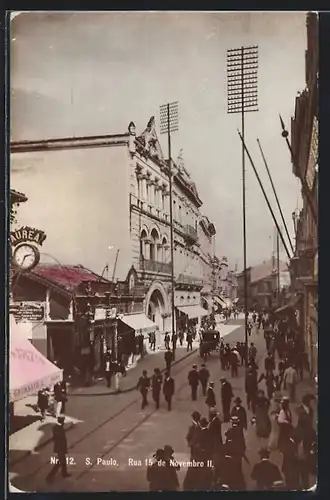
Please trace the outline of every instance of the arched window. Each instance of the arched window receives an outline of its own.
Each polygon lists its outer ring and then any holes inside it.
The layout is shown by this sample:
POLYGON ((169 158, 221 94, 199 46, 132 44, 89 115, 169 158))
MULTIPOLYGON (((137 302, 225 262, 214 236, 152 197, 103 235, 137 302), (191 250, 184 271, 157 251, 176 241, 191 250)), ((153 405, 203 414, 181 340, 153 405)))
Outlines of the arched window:
POLYGON ((151 233, 150 253, 150 260, 157 261, 158 259, 158 250, 157 246, 159 242, 159 237, 158 233, 156 229, 153 229, 151 233))
POLYGON ((140 255, 145 259, 147 259, 148 258, 146 254, 146 247, 145 242, 147 239, 147 233, 145 229, 143 229, 141 233, 140 240, 140 255))

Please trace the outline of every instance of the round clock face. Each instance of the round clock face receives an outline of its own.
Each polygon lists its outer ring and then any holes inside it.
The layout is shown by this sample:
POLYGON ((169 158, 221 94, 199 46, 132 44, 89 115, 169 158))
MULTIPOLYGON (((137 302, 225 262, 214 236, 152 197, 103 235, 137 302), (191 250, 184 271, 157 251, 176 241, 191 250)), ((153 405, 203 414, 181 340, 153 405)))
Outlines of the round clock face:
POLYGON ((24 243, 15 248, 13 255, 13 260, 14 264, 22 270, 29 270, 36 266, 40 259, 40 253, 35 246, 25 243, 24 243))

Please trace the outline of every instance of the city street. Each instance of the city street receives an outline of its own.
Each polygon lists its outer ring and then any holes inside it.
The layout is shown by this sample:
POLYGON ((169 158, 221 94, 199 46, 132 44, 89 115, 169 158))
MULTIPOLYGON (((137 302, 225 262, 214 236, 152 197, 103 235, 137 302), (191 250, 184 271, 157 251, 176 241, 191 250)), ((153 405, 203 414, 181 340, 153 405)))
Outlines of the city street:
MULTIPOLYGON (((147 459, 158 449, 169 443, 174 449, 174 457, 179 461, 189 460, 189 452, 186 441, 187 430, 190 424, 192 411, 197 410, 207 417, 207 408, 200 392, 197 403, 192 403, 187 379, 187 375, 193 363, 202 363, 197 352, 173 367, 176 389, 172 411, 168 412, 162 400, 160 410, 156 411, 149 394, 149 405, 145 410, 141 410, 140 394, 134 391, 114 396, 83 396, 70 398, 68 405, 68 414, 83 421, 68 433, 68 467, 71 477, 63 480, 59 472, 54 483, 50 485, 45 479, 51 467, 52 451, 52 442, 9 469, 13 485, 25 491, 134 491, 149 490, 146 478, 147 459)), ((263 443, 255 437, 255 428, 250 424, 246 437, 247 453, 250 465, 243 463, 248 489, 252 490, 254 485, 250 478, 251 467, 258 459, 258 450, 263 443)), ((215 384, 215 391, 219 403, 220 397, 220 378, 222 374, 217 353, 212 353, 207 365, 215 384)), ((228 378, 231 382, 235 396, 240 396, 245 402, 244 387, 244 369, 240 368, 239 377, 232 380, 227 372, 228 378)), ((224 339, 231 343, 243 340, 242 319, 229 322, 238 327, 224 339)), ((258 352, 257 360, 261 361, 265 353, 263 334, 254 331, 250 339, 255 342, 258 352)), ((179 479, 181 486, 186 473, 183 467, 179 474, 179 479)), ((278 453, 274 453, 273 459, 280 465, 280 457, 278 453)), ((217 407, 221 415, 221 406, 218 402, 217 407)), ((224 431, 230 424, 223 424, 224 431)), ((298 403, 302 391, 298 392, 298 403)), ((304 390, 303 382, 300 390, 304 390)))
POLYGON ((318 452, 318 224, 319 123, 318 112, 319 74, 319 12, 219 12, 123 11, 95 13, 13 11, 10 16, 11 91, 10 176, 8 218, 10 255, 8 271, 8 444, 7 457, 9 486, 21 492, 103 492, 220 489, 252 491, 270 489, 305 490, 316 481, 318 452), (172 451, 180 470, 170 461, 172 451))

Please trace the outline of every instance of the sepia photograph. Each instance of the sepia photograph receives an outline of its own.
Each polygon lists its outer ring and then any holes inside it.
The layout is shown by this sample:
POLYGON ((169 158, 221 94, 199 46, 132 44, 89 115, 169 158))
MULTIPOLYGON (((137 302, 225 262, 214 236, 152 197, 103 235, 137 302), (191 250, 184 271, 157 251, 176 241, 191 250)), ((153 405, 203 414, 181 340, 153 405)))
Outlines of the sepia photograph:
POLYGON ((10 128, 8 132, 10 189, 8 379, 8 489, 14 492, 235 491, 314 490, 317 483, 318 328, 318 14, 314 12, 202 11, 19 11, 10 13, 9 40, 9 83, 10 128))

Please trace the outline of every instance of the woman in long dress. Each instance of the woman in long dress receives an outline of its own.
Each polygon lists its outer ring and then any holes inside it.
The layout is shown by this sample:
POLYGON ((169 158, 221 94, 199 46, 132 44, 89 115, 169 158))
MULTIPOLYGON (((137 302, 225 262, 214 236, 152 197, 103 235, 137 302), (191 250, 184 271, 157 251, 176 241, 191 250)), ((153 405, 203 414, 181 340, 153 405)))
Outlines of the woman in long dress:
POLYGON ((258 395, 256 401, 256 413, 255 417, 256 427, 256 433, 258 437, 265 438, 269 438, 271 431, 271 424, 268 412, 270 405, 269 399, 268 401, 263 390, 259 390, 258 395))

